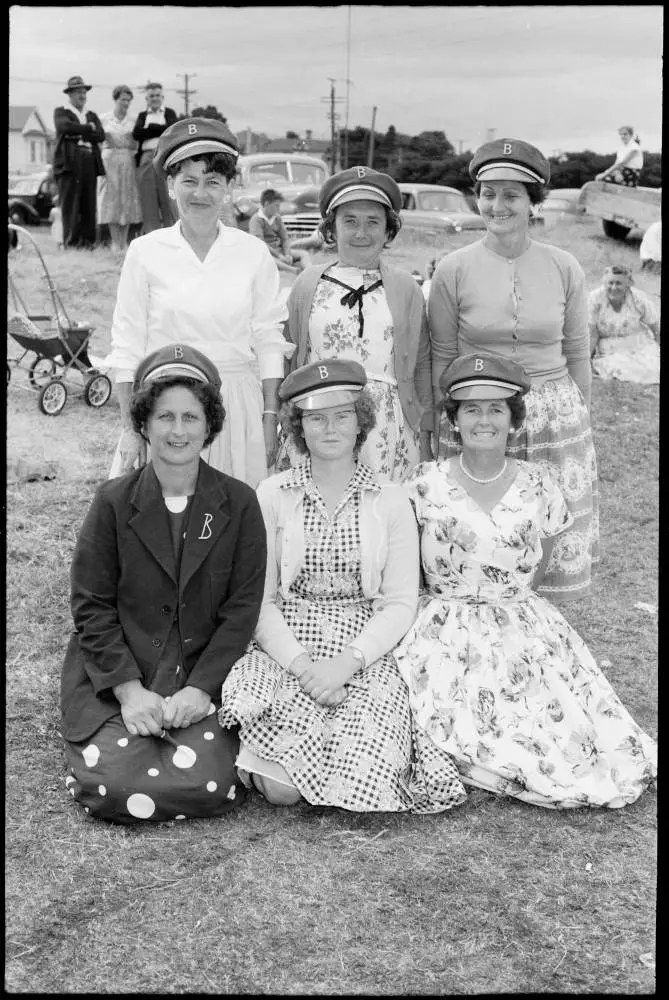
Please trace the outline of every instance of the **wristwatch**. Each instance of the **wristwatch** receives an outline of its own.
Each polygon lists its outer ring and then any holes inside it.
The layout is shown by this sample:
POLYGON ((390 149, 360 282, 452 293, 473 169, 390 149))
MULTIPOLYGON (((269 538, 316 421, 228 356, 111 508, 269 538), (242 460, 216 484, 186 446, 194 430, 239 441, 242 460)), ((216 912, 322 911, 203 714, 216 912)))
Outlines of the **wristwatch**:
POLYGON ((346 648, 350 651, 360 667, 364 667, 366 664, 366 659, 362 651, 356 647, 352 645, 348 645, 346 648))

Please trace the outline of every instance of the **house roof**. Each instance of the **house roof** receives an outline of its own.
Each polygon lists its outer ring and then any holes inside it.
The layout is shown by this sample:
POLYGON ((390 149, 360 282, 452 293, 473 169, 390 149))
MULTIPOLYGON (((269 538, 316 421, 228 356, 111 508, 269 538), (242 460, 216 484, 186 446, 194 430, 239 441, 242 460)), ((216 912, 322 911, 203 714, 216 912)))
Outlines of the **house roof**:
POLYGON ((9 106, 9 131, 23 131, 32 114, 34 114, 41 126, 44 133, 48 135, 49 131, 42 120, 36 106, 9 106))

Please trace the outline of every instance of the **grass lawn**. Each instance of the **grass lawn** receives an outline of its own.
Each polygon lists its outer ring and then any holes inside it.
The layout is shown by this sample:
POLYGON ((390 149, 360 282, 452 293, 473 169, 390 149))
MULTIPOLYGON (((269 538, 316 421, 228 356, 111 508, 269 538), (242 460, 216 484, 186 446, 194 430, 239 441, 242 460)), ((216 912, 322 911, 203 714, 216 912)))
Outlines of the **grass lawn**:
MULTIPOLYGON (((651 993, 655 991, 656 793, 650 791, 624 810, 550 812, 473 790, 463 806, 440 816, 353 813, 304 806, 275 810, 254 793, 237 811, 220 820, 118 827, 89 819, 65 792, 58 708, 59 670, 70 626, 68 565, 78 530, 96 486, 107 474, 120 421, 115 399, 96 412, 73 393, 59 417, 42 416, 24 371, 15 371, 8 390, 6 760, 6 991, 13 993, 198 993, 301 995, 430 995, 496 993, 651 993), (19 460, 54 462, 55 479, 25 482, 19 460)), ((637 722, 657 737, 657 616, 637 604, 657 605, 659 389, 595 380, 592 413, 600 476, 602 561, 591 597, 564 609, 637 722)), ((92 353, 106 354, 120 263, 107 251, 55 253, 44 229, 36 235, 71 318, 96 324, 92 353)), ((570 250, 581 261, 593 288, 607 262, 628 262, 638 271, 638 243, 615 244, 591 222, 561 224, 536 236, 570 250)), ((429 247, 404 231, 389 255, 401 265, 423 271, 429 259, 477 236, 465 233, 429 247)), ((11 265, 30 311, 48 305, 47 289, 34 253, 26 245, 11 265)), ((659 295, 659 276, 637 277, 638 286, 659 295)), ((9 339, 10 356, 21 352, 9 339)))

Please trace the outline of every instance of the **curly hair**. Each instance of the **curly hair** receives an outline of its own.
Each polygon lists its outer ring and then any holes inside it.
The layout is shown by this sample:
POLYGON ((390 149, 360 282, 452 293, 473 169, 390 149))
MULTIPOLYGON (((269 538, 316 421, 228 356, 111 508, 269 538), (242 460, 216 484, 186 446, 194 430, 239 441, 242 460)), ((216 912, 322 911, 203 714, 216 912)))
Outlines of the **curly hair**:
POLYGON ((127 94, 132 101, 134 95, 132 91, 129 86, 125 85, 119 85, 113 88, 112 94, 113 100, 118 100, 122 94, 127 94))
MULTIPOLYGON (((521 426, 526 416, 526 405, 522 393, 516 393, 505 399, 511 415, 511 426, 514 431, 518 430, 521 426)), ((455 428, 458 411, 464 400, 453 400, 447 395, 442 401, 441 407, 452 427, 455 428)))
MULTIPOLYGON (((230 154, 219 152, 207 152, 188 157, 187 159, 197 162, 203 161, 205 165, 205 173, 217 173, 225 177, 228 182, 232 180, 235 176, 237 171, 237 166, 236 159, 230 154)), ((181 160, 164 169, 165 177, 176 177, 181 170, 186 160, 181 160)))
POLYGON ((160 397, 166 390, 176 387, 182 387, 190 390, 203 406, 207 428, 207 435, 202 447, 209 446, 221 431, 226 414, 220 395, 212 385, 184 376, 175 376, 158 382, 152 382, 134 392, 131 398, 129 411, 133 429, 148 441, 144 431, 144 427, 153 413, 160 397))
MULTIPOLYGON (((521 182, 526 189, 531 205, 538 205, 542 203, 546 196, 547 186, 541 183, 521 182)), ((486 181, 477 181, 474 186, 475 197, 479 199, 482 184, 486 181)))
MULTIPOLYGON (((309 452, 305 441, 302 420, 304 411, 291 402, 286 402, 281 405, 279 412, 279 417, 284 433, 293 443, 297 451, 304 455, 309 452)), ((376 425, 376 408, 372 397, 367 389, 362 389, 354 402, 354 406, 359 426, 359 430, 354 447, 354 454, 357 455, 372 428, 376 425)))
MULTIPOLYGON (((327 247, 332 247, 336 246, 336 240, 335 221, 337 212, 342 205, 328 212, 319 225, 318 229, 327 247)), ((400 231, 402 225, 402 221, 399 215, 391 208, 384 205, 386 220, 386 240, 383 247, 389 247, 400 231)))

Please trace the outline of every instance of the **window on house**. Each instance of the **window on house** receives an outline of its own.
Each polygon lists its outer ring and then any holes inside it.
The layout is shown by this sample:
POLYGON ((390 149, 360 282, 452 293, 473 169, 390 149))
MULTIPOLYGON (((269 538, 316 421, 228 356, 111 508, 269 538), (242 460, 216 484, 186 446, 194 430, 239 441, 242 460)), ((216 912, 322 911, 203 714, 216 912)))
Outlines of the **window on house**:
POLYGON ((33 163, 37 162, 37 145, 36 141, 32 140, 30 142, 30 162, 33 163))

